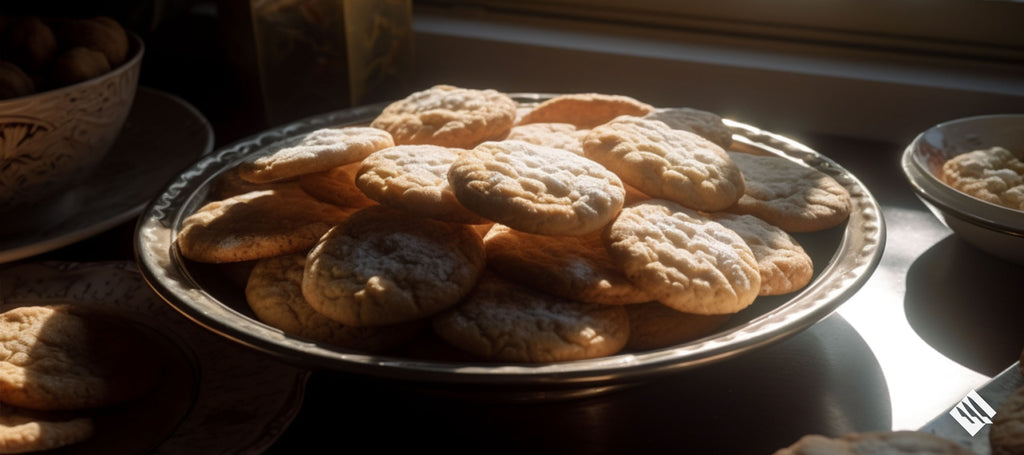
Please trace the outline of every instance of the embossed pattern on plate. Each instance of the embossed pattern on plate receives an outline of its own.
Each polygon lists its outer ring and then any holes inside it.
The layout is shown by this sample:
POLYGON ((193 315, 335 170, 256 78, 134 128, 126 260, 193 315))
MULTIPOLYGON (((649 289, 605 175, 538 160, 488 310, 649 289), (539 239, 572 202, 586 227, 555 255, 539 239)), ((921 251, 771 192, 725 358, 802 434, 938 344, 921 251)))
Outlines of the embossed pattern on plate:
MULTIPOLYGON (((144 212, 136 233, 136 246, 142 271, 155 290, 174 307, 207 329, 256 349, 302 365, 444 386, 480 386, 483 390, 526 391, 529 399, 578 394, 582 390, 604 390, 657 375, 711 363, 778 341, 803 330, 827 316, 862 286, 880 261, 886 230, 878 203, 857 178, 830 159, 795 141, 737 122, 727 122, 734 132, 735 149, 776 154, 803 162, 830 175, 850 191, 853 211, 846 224, 809 239, 818 251, 815 278, 803 291, 780 299, 767 299, 727 328, 708 337, 664 349, 626 353, 590 360, 532 365, 512 364, 439 362, 387 355, 370 355, 327 346, 292 337, 255 320, 242 301, 231 301, 199 276, 205 270, 181 257, 174 242, 184 218, 205 203, 211 181, 221 172, 254 155, 266 154, 293 141, 298 135, 321 127, 368 123, 385 105, 379 104, 323 114, 272 129, 223 148, 194 164, 166 187, 144 212)), ((513 94, 521 103, 540 102, 551 94, 513 94)))

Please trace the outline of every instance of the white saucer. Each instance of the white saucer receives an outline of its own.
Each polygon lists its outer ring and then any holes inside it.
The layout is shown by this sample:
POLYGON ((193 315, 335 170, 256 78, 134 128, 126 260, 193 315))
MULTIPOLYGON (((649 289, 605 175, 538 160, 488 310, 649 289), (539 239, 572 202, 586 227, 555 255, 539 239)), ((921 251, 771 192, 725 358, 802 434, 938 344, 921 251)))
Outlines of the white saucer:
POLYGON ((76 212, 56 224, 39 229, 28 229, 16 234, 0 236, 0 263, 13 261, 58 249, 102 232, 128 220, 140 213, 151 198, 160 192, 166 182, 200 157, 213 149, 214 133, 209 123, 201 113, 187 102, 173 95, 146 87, 139 87, 131 111, 118 139, 94 175, 81 185, 69 191, 67 197, 43 204, 60 204, 68 198, 75 201, 76 212))

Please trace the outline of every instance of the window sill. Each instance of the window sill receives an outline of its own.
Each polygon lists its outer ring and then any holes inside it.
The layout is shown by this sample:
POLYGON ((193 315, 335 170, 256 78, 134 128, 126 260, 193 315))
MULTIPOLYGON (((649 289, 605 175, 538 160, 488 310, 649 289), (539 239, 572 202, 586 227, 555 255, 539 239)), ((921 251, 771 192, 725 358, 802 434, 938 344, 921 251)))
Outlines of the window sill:
POLYGON ((936 56, 911 55, 788 42, 757 41, 739 36, 711 35, 673 30, 643 29, 613 24, 419 7, 414 16, 416 71, 412 84, 418 88, 440 83, 518 92, 600 92, 626 94, 659 106, 688 106, 708 110, 785 135, 834 134, 903 144, 929 125, 964 116, 1024 111, 1024 69, 1020 65, 978 60, 968 62, 936 56))

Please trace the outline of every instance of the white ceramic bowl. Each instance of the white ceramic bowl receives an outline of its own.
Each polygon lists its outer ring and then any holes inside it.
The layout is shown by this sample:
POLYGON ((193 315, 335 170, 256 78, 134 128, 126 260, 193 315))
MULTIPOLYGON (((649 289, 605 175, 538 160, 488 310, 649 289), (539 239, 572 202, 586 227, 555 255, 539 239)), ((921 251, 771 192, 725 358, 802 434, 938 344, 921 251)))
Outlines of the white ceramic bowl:
POLYGON ((16 98, 0 100, 0 213, 10 220, 24 217, 14 215, 32 211, 33 206, 46 199, 57 197, 65 190, 77 184, 94 171, 111 147, 119 134, 129 112, 135 95, 144 49, 142 40, 129 33, 130 51, 124 63, 101 76, 65 86, 16 98))
POLYGON ((943 164, 952 157, 975 150, 999 146, 1012 150, 1024 150, 1024 114, 1001 114, 961 118, 936 125, 918 135, 905 150, 902 159, 902 169, 917 195, 942 222, 967 242, 997 257, 1019 264, 1024 264, 1024 212, 984 201, 956 190, 942 182, 939 177, 943 164))

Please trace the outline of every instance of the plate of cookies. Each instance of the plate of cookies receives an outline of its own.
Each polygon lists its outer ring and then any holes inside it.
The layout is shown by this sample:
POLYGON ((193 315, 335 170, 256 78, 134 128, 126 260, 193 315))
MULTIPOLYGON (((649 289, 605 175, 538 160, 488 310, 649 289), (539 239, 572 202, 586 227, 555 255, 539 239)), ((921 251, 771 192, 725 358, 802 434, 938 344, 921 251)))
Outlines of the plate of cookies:
POLYGON ((0 453, 65 453, 88 454, 131 453, 175 454, 180 453, 213 454, 263 451, 275 441, 299 411, 308 372, 287 365, 223 339, 191 323, 155 296, 131 261, 87 263, 55 262, 20 263, 0 268, 0 453))
POLYGON ((516 93, 437 85, 392 102, 331 112, 281 126, 227 146, 198 161, 171 182, 143 213, 136 232, 137 258, 146 280, 167 302, 201 326, 244 345, 301 365, 485 393, 500 389, 508 396, 534 399, 600 392, 666 372, 704 365, 786 338, 827 317, 865 282, 881 258, 885 228, 877 202, 856 177, 826 157, 790 139, 698 109, 656 107, 627 96, 595 93, 567 94, 516 93))

